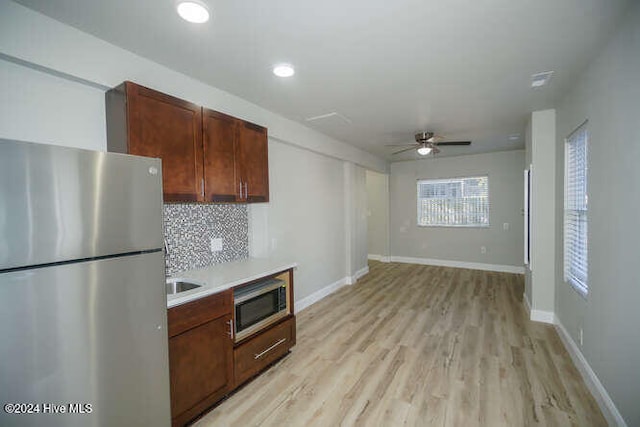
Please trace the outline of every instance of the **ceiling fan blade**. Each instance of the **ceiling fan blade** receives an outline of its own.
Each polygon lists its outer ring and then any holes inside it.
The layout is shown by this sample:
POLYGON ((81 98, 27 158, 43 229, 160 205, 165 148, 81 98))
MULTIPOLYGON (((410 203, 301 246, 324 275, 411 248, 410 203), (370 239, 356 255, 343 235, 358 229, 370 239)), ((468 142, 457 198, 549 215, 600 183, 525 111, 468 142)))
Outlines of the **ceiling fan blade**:
POLYGON ((438 142, 437 145, 442 146, 463 146, 470 145, 471 143, 471 141, 447 141, 443 142, 438 142))
POLYGON ((437 154, 441 152, 442 151, 437 148, 437 147, 433 146, 435 147, 432 147, 432 154, 437 154))
POLYGON ((412 147, 408 148, 392 153, 393 155, 397 154, 411 150, 415 150, 415 147, 412 147))
POLYGON ((420 144, 412 143, 407 143, 405 144, 386 144, 385 146, 390 147, 394 147, 411 146, 417 146, 420 144))

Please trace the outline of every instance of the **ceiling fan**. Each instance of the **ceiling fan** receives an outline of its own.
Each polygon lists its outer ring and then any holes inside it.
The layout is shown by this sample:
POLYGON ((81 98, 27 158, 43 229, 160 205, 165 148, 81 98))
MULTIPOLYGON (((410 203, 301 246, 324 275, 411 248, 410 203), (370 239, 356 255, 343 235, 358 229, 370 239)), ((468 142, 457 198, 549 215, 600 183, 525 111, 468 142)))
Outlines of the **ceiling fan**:
POLYGON ((472 141, 441 141, 444 139, 442 136, 436 135, 432 132, 422 132, 415 134, 415 143, 409 144, 392 144, 386 146, 399 147, 409 147, 392 153, 394 155, 411 150, 416 150, 420 155, 424 156, 431 153, 436 154, 440 152, 439 146, 457 146, 470 145, 472 141))

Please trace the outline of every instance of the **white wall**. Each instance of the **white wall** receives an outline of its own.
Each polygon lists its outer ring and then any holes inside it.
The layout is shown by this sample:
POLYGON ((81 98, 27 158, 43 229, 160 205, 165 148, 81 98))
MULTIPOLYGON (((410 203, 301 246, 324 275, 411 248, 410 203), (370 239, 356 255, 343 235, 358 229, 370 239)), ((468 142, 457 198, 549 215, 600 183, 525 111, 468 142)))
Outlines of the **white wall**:
POLYGON ((530 150, 532 170, 531 209, 530 215, 531 221, 531 288, 531 294, 527 296, 531 305, 531 319, 553 322, 555 269, 556 258, 555 253, 556 222, 555 213, 555 183, 556 175, 555 152, 556 111, 552 109, 533 112, 530 119, 530 150))
POLYGON ((300 266, 296 273, 296 299, 302 298, 345 278, 348 263, 357 270, 366 267, 366 224, 356 220, 363 216, 366 205, 364 167, 385 172, 387 166, 385 161, 361 150, 331 138, 244 100, 65 25, 8 0, 0 1, 0 137, 100 150, 106 150, 106 129, 103 91, 128 79, 210 108, 263 125, 269 129, 270 204, 250 207, 251 255, 273 254, 298 262, 300 266), (346 181, 354 197, 352 210, 345 212, 344 205, 346 181), (346 253, 345 224, 349 224, 352 252, 346 253), (353 174, 347 182, 344 173, 345 163, 352 169, 353 174))
POLYGON ((391 253, 392 257, 406 257, 483 264, 489 266, 507 266, 522 272, 523 224, 522 206, 523 196, 523 175, 525 154, 523 150, 515 150, 466 156, 429 158, 425 160, 392 163, 390 177, 390 223, 391 253), (490 213, 490 228, 423 227, 417 227, 417 179, 473 176, 478 175, 489 175, 490 213), (503 223, 509 223, 509 231, 503 230, 503 223), (480 246, 486 246, 486 254, 481 253, 480 246))
POLYGON ((556 222, 558 226, 556 237, 556 317, 579 346, 579 330, 583 328, 583 344, 580 350, 608 393, 629 426, 640 426, 640 337, 638 327, 640 323, 640 270, 638 265, 640 234, 637 215, 640 211, 640 133, 637 128, 640 115, 640 4, 635 2, 607 45, 588 67, 558 106, 556 146, 557 165, 556 184, 556 222), (564 139, 587 118, 590 137, 588 144, 588 187, 589 201, 588 224, 588 274, 589 294, 585 300, 563 280, 563 201, 564 139))
POLYGON ((345 227, 343 169, 344 162, 272 140, 269 145, 270 203, 250 205, 250 252, 252 256, 273 256, 296 261, 300 265, 295 273, 295 283, 296 301, 306 297, 314 292, 345 277, 347 256, 345 252, 345 237, 342 231, 345 227))
POLYGON ((366 177, 367 201, 367 224, 368 254, 372 255, 376 258, 386 258, 390 256, 389 249, 389 186, 388 175, 366 170, 366 177))
POLYGON ((73 82, 0 59, 0 138, 34 141, 102 151, 106 150, 105 113, 104 91, 73 82))

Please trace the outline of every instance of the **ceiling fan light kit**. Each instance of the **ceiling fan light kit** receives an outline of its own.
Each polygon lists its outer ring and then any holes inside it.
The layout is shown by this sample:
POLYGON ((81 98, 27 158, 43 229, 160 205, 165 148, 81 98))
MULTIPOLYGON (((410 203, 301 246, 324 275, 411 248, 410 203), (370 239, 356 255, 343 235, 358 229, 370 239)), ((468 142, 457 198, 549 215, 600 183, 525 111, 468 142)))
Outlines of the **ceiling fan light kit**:
POLYGON ((424 156, 429 154, 432 152, 432 148, 425 145, 423 145, 417 149, 418 154, 424 156))
POLYGON ((416 150, 420 156, 425 156, 431 154, 438 154, 440 151, 438 147, 441 146, 455 146, 453 145, 462 146, 466 146, 471 144, 471 141, 442 141, 444 137, 437 135, 432 132, 425 132, 416 133, 414 136, 416 142, 411 144, 399 144, 387 145, 390 146, 406 146, 410 147, 392 153, 392 155, 400 154, 400 153, 412 150, 416 150))

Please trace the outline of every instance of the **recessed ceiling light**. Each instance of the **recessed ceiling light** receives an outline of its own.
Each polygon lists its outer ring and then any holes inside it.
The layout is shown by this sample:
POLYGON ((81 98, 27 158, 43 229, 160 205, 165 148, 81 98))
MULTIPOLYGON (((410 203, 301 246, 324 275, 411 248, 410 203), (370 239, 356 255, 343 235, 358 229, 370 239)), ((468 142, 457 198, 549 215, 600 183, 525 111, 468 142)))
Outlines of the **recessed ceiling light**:
POLYGON ((546 71, 548 72, 537 73, 532 75, 531 78, 531 87, 533 88, 540 87, 546 85, 549 81, 551 77, 554 72, 552 71, 546 71))
POLYGON ((417 149, 418 154, 422 155, 423 156, 428 155, 432 150, 432 148, 424 145, 417 149))
POLYGON ((193 23, 203 23, 208 21, 210 16, 209 12, 206 6, 202 3, 194 1, 180 1, 177 5, 177 11, 180 16, 187 21, 193 23))
POLYGON ((279 64, 275 66, 274 65, 273 72, 276 76, 283 77, 290 77, 294 75, 295 71, 292 65, 288 64, 279 64))
POLYGON ((511 141, 516 141, 520 139, 520 134, 512 134, 508 136, 508 139, 511 141))

